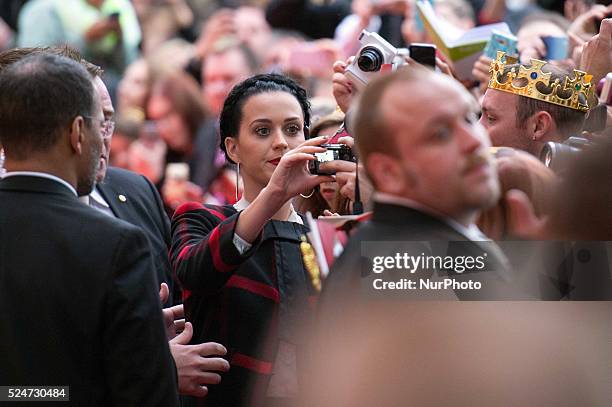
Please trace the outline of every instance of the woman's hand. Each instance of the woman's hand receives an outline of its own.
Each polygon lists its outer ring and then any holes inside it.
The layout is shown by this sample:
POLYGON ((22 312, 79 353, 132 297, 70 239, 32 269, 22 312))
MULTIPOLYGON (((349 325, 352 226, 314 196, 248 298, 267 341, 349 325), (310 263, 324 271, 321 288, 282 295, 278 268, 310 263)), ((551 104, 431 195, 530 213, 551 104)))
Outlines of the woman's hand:
POLYGON ((236 224, 235 233, 247 242, 252 243, 257 237, 267 221, 273 217, 290 199, 301 193, 308 193, 317 185, 323 182, 330 182, 334 180, 332 176, 319 176, 310 174, 307 167, 307 162, 315 159, 314 153, 326 151, 319 146, 327 141, 328 137, 318 137, 306 141, 282 156, 268 183, 248 207, 243 211, 236 224))
POLYGON ((290 199, 299 194, 308 194, 315 187, 321 183, 334 181, 333 177, 329 176, 311 175, 307 166, 308 161, 315 161, 314 153, 318 153, 325 152, 325 148, 319 146, 328 140, 328 137, 318 137, 306 141, 296 148, 283 155, 266 188, 276 193, 281 199, 280 206, 290 199))

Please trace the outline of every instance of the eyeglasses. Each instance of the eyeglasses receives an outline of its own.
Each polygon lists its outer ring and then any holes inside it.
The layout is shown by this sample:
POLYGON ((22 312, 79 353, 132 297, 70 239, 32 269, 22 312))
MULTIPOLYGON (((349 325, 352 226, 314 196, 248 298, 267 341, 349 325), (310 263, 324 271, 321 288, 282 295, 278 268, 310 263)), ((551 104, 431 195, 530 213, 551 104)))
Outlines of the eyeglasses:
POLYGON ((115 123, 116 122, 111 119, 105 119, 101 125, 101 134, 102 138, 107 139, 111 137, 112 137, 115 127, 115 123))
POLYGON ((100 127, 100 132, 103 139, 107 139, 111 137, 113 134, 115 127, 115 122, 111 119, 102 119, 102 120, 89 116, 82 116, 89 119, 93 121, 97 121, 99 123, 100 127))

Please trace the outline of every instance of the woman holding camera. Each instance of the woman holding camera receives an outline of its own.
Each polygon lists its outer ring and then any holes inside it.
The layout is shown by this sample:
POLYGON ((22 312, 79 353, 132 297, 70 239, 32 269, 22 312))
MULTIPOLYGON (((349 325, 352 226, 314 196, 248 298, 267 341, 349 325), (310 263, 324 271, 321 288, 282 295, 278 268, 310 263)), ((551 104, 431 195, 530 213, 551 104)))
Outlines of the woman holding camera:
POLYGON ((323 152, 324 137, 307 140, 310 112, 305 91, 292 80, 280 75, 266 74, 252 77, 235 86, 226 99, 220 118, 221 147, 229 160, 237 164, 244 183, 244 195, 235 205, 219 206, 188 203, 178 208, 173 218, 171 260, 178 278, 183 285, 186 317, 194 324, 194 343, 216 340, 227 347, 231 368, 219 384, 209 389, 206 405, 232 406, 239 405, 289 405, 297 393, 297 369, 305 336, 299 327, 310 318, 309 300, 317 291, 318 276, 303 260, 303 237, 308 230, 291 204, 291 199, 301 193, 308 193, 316 186, 333 178, 308 173, 307 162, 314 159, 313 153, 323 152))

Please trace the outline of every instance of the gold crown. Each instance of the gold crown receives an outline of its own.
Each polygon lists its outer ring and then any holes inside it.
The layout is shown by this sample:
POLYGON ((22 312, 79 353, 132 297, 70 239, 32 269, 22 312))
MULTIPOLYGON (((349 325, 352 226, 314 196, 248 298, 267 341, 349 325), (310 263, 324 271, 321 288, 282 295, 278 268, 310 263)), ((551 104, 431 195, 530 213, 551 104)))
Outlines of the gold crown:
POLYGON ((487 87, 566 107, 585 112, 589 111, 588 100, 592 92, 591 75, 579 70, 574 70, 574 79, 566 78, 562 86, 559 79, 556 79, 550 84, 551 72, 544 73, 541 69, 547 62, 531 58, 531 68, 521 65, 517 74, 515 66, 509 71, 505 82, 499 82, 499 78, 503 76, 506 64, 516 64, 518 59, 508 56, 503 52, 498 50, 496 59, 492 61, 489 70, 491 77, 487 87), (539 91, 535 84, 539 82, 551 88, 551 92, 546 94, 539 91), (568 99, 558 96, 559 87, 563 91, 571 90, 571 95, 568 99), (517 86, 513 83, 515 79, 527 79, 527 84, 523 86, 517 86), (581 103, 579 97, 582 93, 585 103, 581 103), (505 62, 501 61, 505 55, 505 62))

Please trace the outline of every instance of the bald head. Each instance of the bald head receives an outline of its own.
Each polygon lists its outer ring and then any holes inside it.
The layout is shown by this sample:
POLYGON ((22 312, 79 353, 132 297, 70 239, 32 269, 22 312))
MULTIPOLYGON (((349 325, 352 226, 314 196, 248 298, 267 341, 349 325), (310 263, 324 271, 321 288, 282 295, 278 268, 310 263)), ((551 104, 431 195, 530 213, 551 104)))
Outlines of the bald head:
POLYGON ((418 202, 460 222, 469 223, 474 213, 494 203, 498 193, 498 186, 495 171, 488 153, 489 140, 484 130, 477 121, 478 104, 459 83, 449 77, 424 70, 409 68, 407 70, 386 75, 369 84, 360 99, 352 127, 362 162, 377 191, 418 202))

